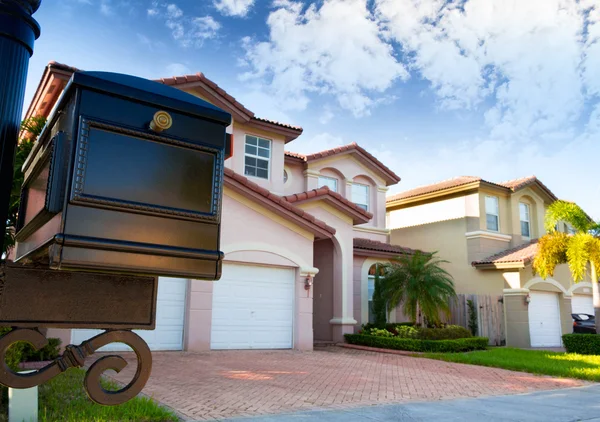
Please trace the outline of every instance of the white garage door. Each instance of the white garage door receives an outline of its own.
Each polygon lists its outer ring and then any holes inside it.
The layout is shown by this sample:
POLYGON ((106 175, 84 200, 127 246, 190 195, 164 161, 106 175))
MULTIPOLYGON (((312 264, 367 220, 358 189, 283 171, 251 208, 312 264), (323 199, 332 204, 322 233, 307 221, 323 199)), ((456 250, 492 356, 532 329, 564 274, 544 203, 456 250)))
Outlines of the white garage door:
POLYGON ((214 282, 211 336, 211 349, 292 349, 295 269, 258 266, 240 264, 224 263, 220 280, 214 282))
POLYGON ((572 313, 581 313, 585 314, 594 315, 593 299, 592 296, 584 295, 572 295, 572 313))
POLYGON ((549 292, 530 292, 529 315, 529 320, 531 347, 561 347, 561 335, 560 316, 558 294, 549 292))
MULTIPOLYGON (((187 279, 160 277, 158 284, 156 326, 155 330, 133 330, 144 339, 149 346, 151 350, 182 350, 183 346, 183 331, 185 311, 185 301, 187 285, 187 279)), ((82 329, 72 331, 72 344, 79 344, 83 341, 102 332, 101 330, 94 330, 82 329)), ((122 351, 131 350, 129 347, 121 343, 112 343, 100 349, 102 351, 122 351)))

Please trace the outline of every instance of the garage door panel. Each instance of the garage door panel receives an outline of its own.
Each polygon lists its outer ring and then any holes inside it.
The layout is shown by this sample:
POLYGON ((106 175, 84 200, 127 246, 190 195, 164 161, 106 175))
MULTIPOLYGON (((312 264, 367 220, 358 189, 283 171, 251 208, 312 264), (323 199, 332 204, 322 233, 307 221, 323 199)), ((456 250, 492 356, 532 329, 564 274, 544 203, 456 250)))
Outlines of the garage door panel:
POLYGON ((292 348, 292 337, 295 269, 224 263, 221 279, 214 284, 213 297, 213 313, 211 333, 211 349, 259 349, 292 348))
MULTIPOLYGON (((183 330, 185 315, 185 299, 187 287, 187 279, 179 279, 164 277, 160 277, 158 285, 156 316, 156 326, 155 330, 133 330, 147 343, 151 350, 183 350, 183 330)), ((72 330, 72 343, 78 344, 102 332, 102 330, 72 330)), ((102 351, 129 351, 132 349, 121 343, 112 343, 100 349, 102 351)))
POLYGON ((550 292, 530 292, 529 315, 530 338, 532 347, 561 347, 561 329, 559 303, 557 294, 550 292))
POLYGON ((594 315, 593 299, 592 296, 584 295, 572 295, 572 313, 581 313, 585 314, 594 315))

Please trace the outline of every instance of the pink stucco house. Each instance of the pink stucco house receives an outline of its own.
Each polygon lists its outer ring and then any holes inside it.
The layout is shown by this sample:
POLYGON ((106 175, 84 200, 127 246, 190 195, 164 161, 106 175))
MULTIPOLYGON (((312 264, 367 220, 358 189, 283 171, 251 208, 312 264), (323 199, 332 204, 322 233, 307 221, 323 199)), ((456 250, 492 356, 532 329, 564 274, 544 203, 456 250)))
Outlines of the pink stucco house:
MULTIPOLYGON (((312 349, 314 341, 342 341, 344 333, 352 332, 369 320, 369 302, 373 287, 372 265, 400 254, 411 253, 410 249, 388 244, 389 233, 385 228, 386 196, 389 186, 399 182, 400 178, 367 151, 355 144, 307 155, 290 152, 301 140, 302 128, 257 117, 213 82, 199 74, 165 78, 158 81, 200 97, 232 114, 234 123, 227 129, 233 136, 233 155, 226 162, 222 218, 222 250, 225 255, 221 280, 214 282, 160 277, 159 282, 156 331, 140 332, 153 350, 268 349, 312 349)), ((52 61, 46 68, 25 117, 49 114, 75 69, 52 61)), ((65 344, 77 343, 94 334, 93 330, 52 330, 48 336, 60 336, 65 344)), ((403 317, 394 313, 391 320, 403 317)))

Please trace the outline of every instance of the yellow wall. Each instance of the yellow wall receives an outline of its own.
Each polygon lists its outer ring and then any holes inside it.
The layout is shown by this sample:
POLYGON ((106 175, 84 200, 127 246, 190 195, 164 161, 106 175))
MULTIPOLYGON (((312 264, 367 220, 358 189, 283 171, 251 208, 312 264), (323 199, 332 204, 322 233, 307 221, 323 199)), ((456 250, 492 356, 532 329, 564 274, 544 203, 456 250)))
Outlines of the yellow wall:
POLYGON ((437 251, 440 258, 450 262, 444 266, 454 278, 456 292, 467 294, 492 294, 497 295, 502 294, 502 290, 507 287, 500 271, 481 271, 474 268, 470 265, 465 234, 467 230, 467 219, 462 218, 419 226, 391 230, 390 240, 392 244, 423 250, 429 252, 437 251))

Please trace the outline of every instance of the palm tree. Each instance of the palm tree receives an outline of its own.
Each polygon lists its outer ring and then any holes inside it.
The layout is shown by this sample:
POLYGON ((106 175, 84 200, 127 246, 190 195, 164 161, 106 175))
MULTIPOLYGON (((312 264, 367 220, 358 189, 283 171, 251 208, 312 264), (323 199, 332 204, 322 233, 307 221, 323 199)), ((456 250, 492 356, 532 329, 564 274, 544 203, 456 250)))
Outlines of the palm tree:
POLYGON ((439 322, 440 311, 448 315, 450 314, 449 300, 456 297, 452 276, 440 265, 449 262, 436 258, 435 253, 425 253, 417 251, 412 255, 401 256, 384 265, 385 276, 384 281, 385 294, 388 299, 388 309, 393 309, 401 304, 405 315, 409 316, 414 322, 422 323, 422 316, 431 322, 439 322))
POLYGON ((598 276, 597 271, 600 266, 600 241, 598 237, 600 225, 592 220, 579 206, 574 203, 559 200, 554 202, 548 207, 545 218, 545 227, 547 234, 539 239, 538 250, 533 262, 533 270, 544 279, 553 275, 556 265, 568 263, 575 284, 583 280, 589 268, 593 289, 593 298, 596 320, 600 317, 600 293, 598 285, 598 276), (557 231, 557 224, 560 221, 568 222, 575 229, 575 233, 571 235, 557 231))

